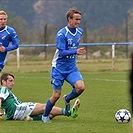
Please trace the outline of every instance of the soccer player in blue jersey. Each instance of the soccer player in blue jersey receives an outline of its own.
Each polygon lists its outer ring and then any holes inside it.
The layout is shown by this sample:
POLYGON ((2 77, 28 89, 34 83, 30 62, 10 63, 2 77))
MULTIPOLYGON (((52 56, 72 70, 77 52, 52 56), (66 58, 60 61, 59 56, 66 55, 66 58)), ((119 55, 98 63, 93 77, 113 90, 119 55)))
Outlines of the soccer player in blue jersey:
MULTIPOLYGON (((72 91, 70 94, 62 96, 65 102, 66 115, 69 116, 70 116, 71 111, 73 111, 72 114, 75 114, 75 117, 78 112, 77 108, 73 108, 73 110, 70 110, 70 100, 71 100, 79 96, 84 90, 84 84, 83 79, 77 67, 76 66, 76 58, 77 54, 81 54, 81 55, 86 53, 84 47, 78 48, 80 41, 80 39, 83 33, 83 31, 82 29, 78 27, 80 23, 82 14, 81 13, 76 7, 72 7, 74 8, 69 9, 67 13, 66 12, 66 16, 68 23, 69 24, 60 30, 58 32, 56 36, 56 51, 54 57, 52 61, 51 83, 53 87, 53 93, 50 99, 48 99, 46 106, 46 108, 42 117, 42 121, 45 123, 49 123, 50 122, 49 115, 51 110, 55 104, 56 102, 60 97, 62 88, 64 81, 67 81, 72 87, 72 91)), ((80 101, 77 98, 77 103, 76 104, 78 105, 80 101)))
MULTIPOLYGON (((9 73, 4 73, 3 75, 2 73, 0 80, 1 84, 0 91, 0 116, 3 116, 1 115, 5 114, 6 120, 25 120, 23 119, 30 120, 41 120, 42 116, 43 113, 46 106, 46 104, 37 103, 33 102, 22 102, 10 91, 13 89, 14 83, 14 75, 13 75, 9 73), (4 110, 4 113, 3 112, 4 110)), ((65 113, 65 108, 56 107, 54 106, 51 111, 50 114, 50 119, 54 118, 55 116, 62 115, 66 116, 65 113)))
POLYGON ((3 69, 6 61, 7 53, 9 51, 11 51, 17 49, 19 44, 20 40, 19 40, 15 30, 12 28, 6 25, 7 20, 8 16, 7 16, 6 12, 2 11, 0 11, 0 73, 3 69), (12 45, 10 45, 10 42, 12 42, 12 45))

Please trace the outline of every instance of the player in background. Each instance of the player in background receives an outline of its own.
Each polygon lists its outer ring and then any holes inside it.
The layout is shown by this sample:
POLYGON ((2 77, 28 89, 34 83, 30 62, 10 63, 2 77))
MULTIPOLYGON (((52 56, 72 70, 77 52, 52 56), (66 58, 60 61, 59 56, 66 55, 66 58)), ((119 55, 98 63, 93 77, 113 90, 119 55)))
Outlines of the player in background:
MULTIPOLYGON (((133 115, 133 43, 131 46, 131 64, 130 77, 130 89, 131 103, 131 112, 132 110, 131 114, 133 115)), ((131 129, 131 133, 133 133, 133 118, 132 120, 131 129)))
MULTIPOLYGON (((133 114, 133 46, 132 46, 132 50, 131 50, 130 92, 131 92, 131 109, 132 109, 132 114, 133 114)), ((133 44, 132 44, 133 45, 133 44)))
POLYGON ((5 12, 1 10, 0 13, 0 73, 3 69, 6 61, 7 52, 10 51, 17 49, 19 44, 20 40, 19 40, 15 30, 12 28, 6 25, 6 24, 8 17, 6 13, 7 12, 5 12), (12 45, 10 45, 10 42, 12 42, 12 45))
MULTIPOLYGON (((0 88, 0 116, 4 115, 3 114, 3 112, 5 112, 6 120, 25 120, 23 119, 30 120, 41 120, 42 116, 43 113, 46 106, 46 104, 37 103, 31 102, 21 102, 11 91, 14 85, 14 75, 13 75, 9 73, 3 73, 1 77, 1 84, 2 86, 0 88)), ((65 108, 61 108, 57 107, 54 106, 50 113, 50 119, 51 119, 56 116, 60 115, 64 115, 65 117, 65 108)), ((76 108, 77 106, 74 105, 76 108)), ((78 106, 79 107, 79 104, 78 106)))
MULTIPOLYGON (((131 115, 133 115, 133 44, 131 44, 131 56, 130 69, 130 89, 131 103, 131 115)), ((131 123, 132 121, 131 126, 131 133, 133 133, 133 117, 132 119, 131 123)))
MULTIPOLYGON (((66 115, 70 116, 70 100, 71 100, 79 96, 84 90, 84 84, 83 79, 77 67, 76 66, 76 58, 77 54, 81 54, 81 55, 86 53, 84 47, 78 48, 80 41, 80 39, 83 33, 83 31, 82 29, 78 27, 80 23, 82 14, 81 13, 76 7, 72 7, 74 8, 69 9, 67 13, 66 12, 66 16, 68 23, 68 25, 63 28, 59 30, 56 36, 56 51, 54 57, 52 61, 51 83, 53 87, 53 92, 52 96, 48 99, 46 106, 46 108, 42 117, 42 121, 45 123, 51 122, 50 121, 50 112, 58 99, 60 98, 62 88, 64 81, 67 81, 72 87, 72 91, 70 94, 62 96, 65 102, 66 115)), ((76 114, 77 112, 78 111, 73 109, 73 113, 76 114)), ((77 104, 80 102, 78 98, 77 100, 77 104)))

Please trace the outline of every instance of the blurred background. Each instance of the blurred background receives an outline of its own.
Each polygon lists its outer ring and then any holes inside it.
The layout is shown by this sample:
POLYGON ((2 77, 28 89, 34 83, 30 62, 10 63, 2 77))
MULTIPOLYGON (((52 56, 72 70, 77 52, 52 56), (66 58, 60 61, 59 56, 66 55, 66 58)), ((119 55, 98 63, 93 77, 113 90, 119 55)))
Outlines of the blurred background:
POLYGON ((15 28, 18 33, 21 43, 55 43, 55 35, 57 31, 57 30, 61 28, 67 24, 67 20, 66 19, 65 14, 70 7, 76 6, 82 13, 82 19, 81 24, 80 26, 85 29, 85 33, 87 37, 85 41, 88 42, 114 42, 121 41, 119 42, 131 41, 132 39, 133 15, 133 0, 23 0, 23 2, 20 0, 1 0, 0 3, 0 8, 1 10, 5 10, 8 14, 9 18, 8 21, 8 25, 9 25, 15 28), (47 28, 47 38, 48 39, 44 40, 44 33, 47 28))
MULTIPOLYGON (((8 20, 7 25, 11 26, 16 30, 20 40, 21 40, 20 45, 25 44, 55 44, 55 37, 58 30, 68 24, 65 15, 68 9, 74 6, 78 8, 82 13, 82 20, 80 26, 84 30, 84 34, 81 43, 97 43, 120 42, 132 42, 133 38, 133 0, 22 0, 24 1, 18 0, 0 0, 0 10, 6 11, 8 15, 8 20)), ((56 47, 21 47, 20 54, 21 60, 43 60, 52 59, 56 47)), ((111 54, 112 48, 109 46, 92 46, 87 49, 88 55, 87 59, 94 59, 99 58, 106 59, 111 58, 111 54)), ((115 53, 117 58, 128 58, 129 56, 128 50, 130 49, 130 45, 117 45, 115 53)), ((10 53, 8 63, 12 59, 16 58, 16 54, 14 51, 10 53)))

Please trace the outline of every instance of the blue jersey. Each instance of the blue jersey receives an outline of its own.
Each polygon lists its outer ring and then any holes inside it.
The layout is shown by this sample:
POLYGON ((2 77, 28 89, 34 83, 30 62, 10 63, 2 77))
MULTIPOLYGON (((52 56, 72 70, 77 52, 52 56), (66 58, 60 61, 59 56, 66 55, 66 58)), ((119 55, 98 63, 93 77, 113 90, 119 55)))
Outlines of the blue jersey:
POLYGON ((76 66, 76 61, 77 51, 80 41, 80 39, 83 33, 83 30, 80 28, 75 28, 73 29, 67 26, 63 28, 57 33, 56 38, 56 51, 54 57, 52 61, 52 67, 53 67, 61 73, 68 73, 73 71, 78 68, 76 66), (75 30, 73 33, 72 30, 75 30))
POLYGON ((5 64, 7 52, 18 48, 18 43, 19 45, 20 40, 19 40, 15 30, 12 28, 8 26, 5 26, 5 28, 1 30, 0 31, 0 46, 4 46, 5 48, 5 52, 0 52, 0 65, 4 65, 5 64), (12 42, 11 46, 10 43, 10 42, 12 42))

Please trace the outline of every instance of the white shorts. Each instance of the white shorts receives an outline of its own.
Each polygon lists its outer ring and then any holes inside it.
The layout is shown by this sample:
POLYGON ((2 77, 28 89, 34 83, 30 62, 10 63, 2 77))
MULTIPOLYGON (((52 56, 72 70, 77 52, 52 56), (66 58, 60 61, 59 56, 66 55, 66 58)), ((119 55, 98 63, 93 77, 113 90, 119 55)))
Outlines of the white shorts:
POLYGON ((22 103, 18 105, 17 106, 16 110, 13 117, 14 120, 24 120, 26 116, 29 116, 32 112, 34 109, 36 105, 36 103, 30 102, 25 102, 23 103, 22 103))

